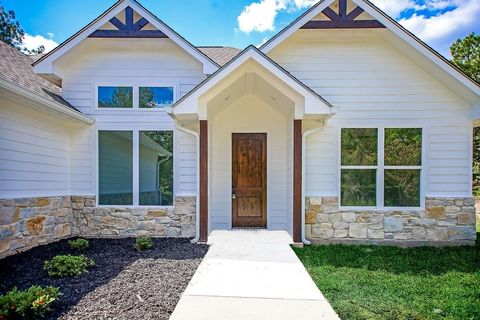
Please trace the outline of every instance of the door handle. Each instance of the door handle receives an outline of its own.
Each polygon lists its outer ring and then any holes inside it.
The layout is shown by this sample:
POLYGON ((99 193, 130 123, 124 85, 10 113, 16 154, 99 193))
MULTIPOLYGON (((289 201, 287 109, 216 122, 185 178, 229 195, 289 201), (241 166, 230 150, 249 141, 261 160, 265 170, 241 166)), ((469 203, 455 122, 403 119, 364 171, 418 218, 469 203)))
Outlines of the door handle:
POLYGON ((236 198, 236 194, 234 193, 232 193, 232 199, 235 200, 236 198))

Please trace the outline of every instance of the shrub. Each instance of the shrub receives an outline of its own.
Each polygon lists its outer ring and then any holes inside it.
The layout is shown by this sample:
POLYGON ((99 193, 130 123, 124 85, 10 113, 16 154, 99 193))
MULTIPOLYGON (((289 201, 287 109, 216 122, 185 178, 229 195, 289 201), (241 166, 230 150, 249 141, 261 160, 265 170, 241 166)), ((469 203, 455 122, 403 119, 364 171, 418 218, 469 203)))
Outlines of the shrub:
POLYGON ((94 266, 95 264, 94 260, 89 259, 82 255, 78 256, 68 255, 58 255, 48 261, 44 261, 44 268, 47 272, 49 276, 53 277, 74 276, 78 276, 88 272, 87 267, 94 266))
POLYGON ((153 246, 153 242, 151 238, 149 237, 139 237, 138 239, 137 237, 135 244, 135 248, 139 251, 143 251, 149 249, 151 249, 153 246))
POLYGON ((15 288, 5 294, 0 296, 0 319, 33 319, 43 317, 47 312, 51 311, 50 305, 59 297, 60 293, 58 288, 54 287, 50 287, 43 288, 40 286, 33 286, 28 289, 23 291, 19 291, 15 288))
POLYGON ((85 239, 79 238, 78 239, 70 240, 68 241, 68 245, 69 245, 71 249, 78 251, 85 251, 89 246, 89 241, 85 239))

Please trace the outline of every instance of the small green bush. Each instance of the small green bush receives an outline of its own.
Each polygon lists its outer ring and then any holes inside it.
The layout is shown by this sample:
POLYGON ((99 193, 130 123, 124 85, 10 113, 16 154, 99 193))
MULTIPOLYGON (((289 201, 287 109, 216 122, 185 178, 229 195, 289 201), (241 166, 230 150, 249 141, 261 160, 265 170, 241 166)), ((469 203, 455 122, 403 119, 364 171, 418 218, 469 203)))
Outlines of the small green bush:
POLYGON ((68 255, 58 255, 48 261, 44 261, 44 268, 47 272, 49 276, 53 277, 74 276, 78 276, 88 272, 87 268, 96 264, 93 260, 89 259, 82 255, 78 256, 68 255))
POLYGON ((28 289, 23 291, 19 291, 15 288, 5 294, 0 296, 0 320, 15 319, 33 319, 43 317, 47 312, 51 311, 50 305, 61 295, 58 288, 49 286, 50 287, 43 288, 40 286, 33 286, 28 289))
POLYGON ((89 246, 89 241, 85 239, 79 238, 78 239, 70 240, 68 241, 68 245, 69 245, 71 249, 78 251, 85 251, 89 246))
POLYGON ((149 237, 139 237, 138 239, 137 237, 135 244, 135 248, 139 251, 143 251, 149 249, 151 249, 153 246, 153 242, 151 238, 149 237))

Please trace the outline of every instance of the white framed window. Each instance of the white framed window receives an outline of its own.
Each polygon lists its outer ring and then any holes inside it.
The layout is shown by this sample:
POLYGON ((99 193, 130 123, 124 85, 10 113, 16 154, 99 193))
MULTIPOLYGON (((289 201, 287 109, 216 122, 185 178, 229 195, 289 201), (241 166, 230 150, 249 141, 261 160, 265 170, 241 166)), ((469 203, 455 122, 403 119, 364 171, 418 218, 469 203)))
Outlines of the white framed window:
POLYGON ((166 207, 173 206, 174 188, 174 159, 173 155, 174 141, 174 134, 172 130, 100 130, 98 132, 98 206, 155 206, 166 207))
POLYGON ((422 160, 423 132, 422 128, 341 128, 340 147, 340 205, 342 209, 364 209, 421 208, 423 204, 422 197, 422 160))
POLYGON ((95 109, 100 110, 120 110, 129 111, 133 110, 140 111, 164 110, 175 102, 177 98, 176 86, 172 84, 152 83, 129 84, 119 83, 99 83, 95 85, 95 109))

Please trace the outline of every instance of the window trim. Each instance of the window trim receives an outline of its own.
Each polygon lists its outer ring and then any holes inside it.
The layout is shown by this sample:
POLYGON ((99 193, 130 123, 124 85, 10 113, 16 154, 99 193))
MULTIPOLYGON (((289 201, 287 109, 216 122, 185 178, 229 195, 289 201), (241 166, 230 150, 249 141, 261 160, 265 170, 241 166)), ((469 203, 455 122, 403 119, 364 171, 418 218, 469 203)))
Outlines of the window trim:
POLYGON ((162 112, 166 114, 168 107, 160 108, 139 108, 139 87, 166 87, 173 88, 173 101, 172 105, 177 102, 178 98, 178 85, 174 83, 170 82, 132 82, 128 83, 122 82, 99 82, 95 83, 94 94, 94 110, 98 112, 117 112, 115 113, 124 112, 128 113, 135 112, 162 112), (133 99, 133 108, 117 108, 99 107, 98 102, 98 95, 99 87, 132 87, 133 93, 132 95, 133 99))
POLYGON ((164 209, 172 209, 175 205, 175 198, 177 189, 176 176, 176 170, 177 162, 175 154, 177 134, 176 136, 176 130, 172 128, 162 128, 147 126, 131 127, 103 124, 105 125, 97 125, 94 136, 95 142, 95 156, 94 158, 96 171, 95 172, 95 184, 96 206, 102 208, 141 208, 164 209), (140 168, 139 164, 140 160, 139 145, 139 131, 173 131, 173 174, 173 198, 172 205, 139 205, 139 196, 140 168), (99 131, 132 131, 133 147, 132 154, 133 160, 132 164, 133 175, 132 184, 133 182, 132 195, 132 205, 103 205, 99 204, 100 187, 99 178, 99 131))
POLYGON ((425 160, 426 132, 425 127, 412 125, 399 125, 395 126, 342 126, 338 128, 338 175, 337 179, 338 185, 338 195, 339 211, 351 211, 374 210, 385 211, 424 210, 425 206, 425 160), (385 166, 384 162, 385 146, 385 129, 421 129, 422 134, 421 157, 421 166, 385 166), (384 204, 384 172, 389 169, 409 169, 420 170, 420 206, 416 207, 386 207, 384 204), (377 129, 377 146, 378 150, 377 155, 377 166, 343 166, 341 159, 341 137, 342 129, 377 129), (376 186, 376 206, 342 206, 341 201, 341 175, 342 169, 377 169, 376 186))

